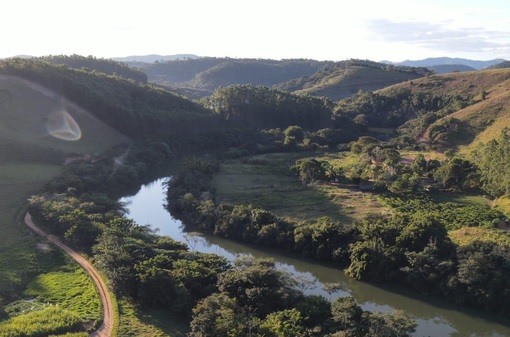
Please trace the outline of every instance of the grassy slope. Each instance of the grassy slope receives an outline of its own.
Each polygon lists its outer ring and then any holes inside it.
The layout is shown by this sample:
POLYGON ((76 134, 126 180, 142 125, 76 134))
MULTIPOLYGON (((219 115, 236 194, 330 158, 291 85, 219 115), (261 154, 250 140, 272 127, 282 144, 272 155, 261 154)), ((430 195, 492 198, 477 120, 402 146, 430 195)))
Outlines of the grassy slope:
POLYGON ((37 256, 34 246, 39 239, 30 234, 21 221, 23 206, 27 198, 41 190, 45 183, 58 175, 61 171, 64 158, 81 154, 99 152, 110 146, 128 141, 125 137, 97 120, 88 113, 50 92, 43 92, 25 81, 3 76, 0 79, 0 90, 7 90, 12 96, 0 113, 0 230, 2 234, 0 238, 0 293, 11 293, 21 291, 26 281, 23 276, 30 270, 37 270, 37 256), (65 108, 73 117, 81 128, 83 136, 79 141, 63 141, 48 135, 45 125, 50 114, 65 108))
POLYGON ((454 73, 426 77, 388 87, 378 91, 380 94, 388 95, 403 88, 416 92, 430 93, 440 96, 445 96, 458 94, 463 97, 473 97, 470 105, 447 116, 444 118, 455 118, 461 121, 466 132, 462 132, 460 136, 451 140, 453 144, 460 146, 460 151, 466 153, 480 142, 485 142, 498 136, 503 127, 510 127, 510 75, 510 69, 496 69, 470 72, 454 73), (488 94, 484 100, 480 97, 483 90, 488 94))
POLYGON ((377 68, 354 66, 350 66, 347 71, 338 70, 334 72, 314 83, 308 88, 296 91, 296 93, 304 93, 319 96, 325 96, 335 101, 352 95, 360 90, 367 91, 372 91, 405 81, 417 78, 421 76, 397 71, 389 71, 377 68))
POLYGON ((220 173, 214 176, 212 184, 216 189, 220 199, 237 204, 249 204, 272 211, 279 216, 285 217, 297 221, 309 221, 325 215, 344 223, 349 223, 370 213, 386 214, 388 210, 382 206, 372 194, 343 188, 321 185, 304 187, 296 178, 289 175, 289 168, 296 160, 307 156, 307 154, 299 153, 284 153, 282 154, 266 154, 226 161, 221 164, 220 173))

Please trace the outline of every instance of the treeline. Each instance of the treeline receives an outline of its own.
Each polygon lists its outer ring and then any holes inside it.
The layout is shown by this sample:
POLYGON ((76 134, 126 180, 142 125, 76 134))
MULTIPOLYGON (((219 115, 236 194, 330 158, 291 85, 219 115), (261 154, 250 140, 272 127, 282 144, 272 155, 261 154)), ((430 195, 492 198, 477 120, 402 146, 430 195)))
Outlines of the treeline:
POLYGON ((285 128, 290 125, 296 125, 308 129, 320 129, 332 126, 332 110, 333 104, 328 99, 304 95, 297 95, 263 86, 239 85, 234 85, 216 90, 212 95, 203 99, 202 103, 226 120, 257 128, 285 128))
POLYGON ((99 58, 92 56, 83 56, 75 54, 71 55, 52 55, 35 58, 38 60, 60 65, 60 64, 65 65, 70 68, 100 72, 109 75, 122 77, 126 79, 131 79, 137 82, 143 83, 147 83, 147 75, 142 70, 130 67, 127 64, 109 59, 99 58))
POLYGON ((320 218, 310 223, 297 223, 281 218, 270 212, 247 205, 232 205, 216 201, 214 192, 208 185, 208 180, 220 166, 196 157, 186 162, 182 171, 174 176, 168 183, 168 206, 173 215, 201 230, 235 240, 284 249, 300 253, 304 256, 332 262, 342 268, 346 267, 347 274, 357 279, 402 283, 419 291, 442 296, 453 302, 481 307, 487 310, 510 314, 509 297, 506 290, 510 280, 510 247, 500 246, 496 243, 476 241, 468 245, 460 247, 453 244, 447 234, 447 228, 458 228, 459 224, 467 225, 480 224, 492 227, 503 216, 497 212, 490 212, 485 215, 479 214, 485 209, 467 206, 435 205, 429 200, 422 203, 389 198, 388 203, 393 204, 398 212, 389 218, 371 216, 353 226, 347 226, 325 217, 320 218))
POLYGON ((130 137, 137 138, 167 134, 174 134, 187 135, 209 129, 215 125, 215 118, 212 113, 199 105, 179 96, 149 85, 143 85, 122 78, 81 70, 76 70, 32 59, 9 59, 0 61, 0 73, 20 77, 37 83, 60 94, 79 105, 113 128, 130 137))
POLYGON ((501 133, 498 138, 491 140, 485 144, 481 143, 473 152, 472 157, 474 162, 479 166, 481 174, 480 179, 484 191, 494 197, 498 197, 510 194, 510 177, 507 173, 510 166, 510 136, 508 133, 509 131, 506 127, 501 133))
MULTIPOLYGON (((45 194, 31 197, 29 209, 34 219, 39 222, 51 233, 57 235, 91 255, 106 276, 113 291, 119 296, 126 297, 147 308, 164 308, 192 322, 190 336, 248 336, 254 334, 277 337, 282 336, 336 336, 340 334, 354 337, 370 335, 374 336, 407 337, 414 331, 416 324, 412 318, 402 312, 390 313, 372 313, 363 311, 351 297, 341 298, 332 303, 320 296, 305 296, 300 289, 299 282, 282 271, 278 271, 272 260, 239 260, 233 265, 217 255, 190 252, 188 247, 167 237, 158 236, 147 226, 142 226, 126 218, 122 204, 111 198, 112 188, 101 188, 101 183, 95 180, 111 168, 106 161, 90 158, 74 164, 69 174, 47 186, 45 194)), ((122 163, 131 169, 118 171, 117 184, 129 183, 130 170, 135 170, 147 178, 143 165, 161 164, 168 159, 164 156, 149 156, 153 161, 145 159, 144 154, 160 151, 141 146, 130 156, 126 156, 122 163)), ((195 166, 206 175, 216 170, 215 165, 204 161, 194 161, 195 166)), ((77 331, 77 327, 60 324, 58 332, 77 331)))

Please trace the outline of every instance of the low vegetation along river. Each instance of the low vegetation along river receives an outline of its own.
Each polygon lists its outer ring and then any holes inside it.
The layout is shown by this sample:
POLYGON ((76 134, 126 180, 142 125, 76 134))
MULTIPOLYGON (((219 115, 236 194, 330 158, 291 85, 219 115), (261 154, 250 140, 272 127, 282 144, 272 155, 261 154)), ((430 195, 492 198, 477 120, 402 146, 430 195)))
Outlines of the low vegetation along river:
POLYGON ((470 310, 444 302, 440 299, 433 299, 422 297, 411 291, 407 292, 389 287, 380 287, 348 278, 342 271, 330 266, 320 264, 315 261, 306 260, 277 252, 272 250, 234 242, 213 236, 187 232, 183 224, 171 216, 165 208, 165 192, 162 186, 163 179, 159 179, 148 185, 142 187, 135 196, 120 199, 128 204, 129 216, 139 224, 144 225, 150 224, 154 228, 159 229, 159 234, 169 236, 176 240, 187 243, 191 250, 210 253, 215 253, 231 260, 241 256, 248 255, 264 258, 273 258, 279 268, 284 269, 301 278, 306 278, 310 280, 310 284, 304 291, 308 294, 319 294, 332 299, 339 297, 352 295, 365 310, 403 310, 415 316, 419 327, 413 336, 433 336, 437 337, 456 336, 503 336, 510 337, 510 325, 501 318, 481 312, 470 310), (327 282, 341 283, 343 289, 330 295, 322 289, 322 284, 327 282))

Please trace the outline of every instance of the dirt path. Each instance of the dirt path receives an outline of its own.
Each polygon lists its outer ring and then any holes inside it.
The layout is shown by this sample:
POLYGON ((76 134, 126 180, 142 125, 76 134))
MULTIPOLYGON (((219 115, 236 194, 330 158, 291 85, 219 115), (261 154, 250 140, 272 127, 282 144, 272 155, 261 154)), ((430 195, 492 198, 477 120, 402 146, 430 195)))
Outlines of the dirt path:
POLYGON ((89 262, 76 252, 64 244, 56 237, 52 235, 49 235, 34 224, 30 215, 27 211, 24 221, 28 227, 38 234, 44 237, 64 251, 80 264, 90 276, 95 284, 101 300, 103 308, 103 322, 99 329, 91 334, 90 337, 110 337, 112 333, 114 322, 113 304, 106 285, 98 272, 89 262))

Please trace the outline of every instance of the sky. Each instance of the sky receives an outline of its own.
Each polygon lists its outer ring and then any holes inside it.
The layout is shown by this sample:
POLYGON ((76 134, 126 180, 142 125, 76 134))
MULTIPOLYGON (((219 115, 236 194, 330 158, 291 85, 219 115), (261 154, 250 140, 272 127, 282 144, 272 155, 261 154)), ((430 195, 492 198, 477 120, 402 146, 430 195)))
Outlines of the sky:
POLYGON ((354 0, 178 0, 44 0, 6 0, 2 5, 2 18, 0 22, 0 58, 21 55, 41 56, 46 55, 91 55, 102 58, 155 54, 163 55, 184 54, 220 57, 282 59, 301 58, 338 61, 352 58, 395 62, 433 57, 458 57, 476 60, 488 60, 496 58, 510 59, 510 1, 506 0, 354 0))

